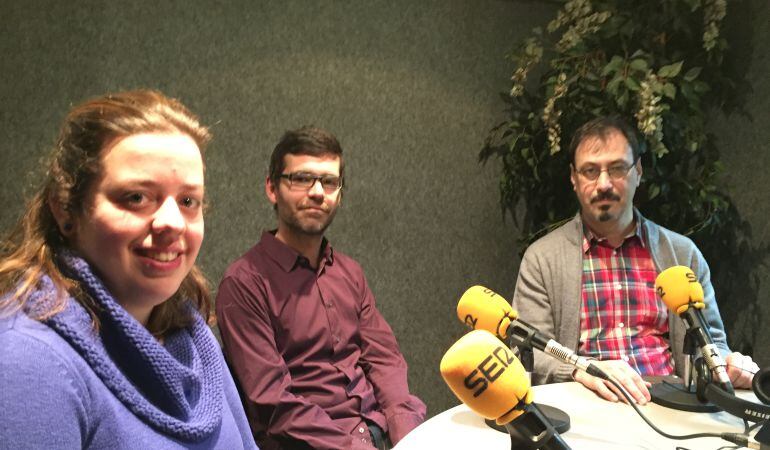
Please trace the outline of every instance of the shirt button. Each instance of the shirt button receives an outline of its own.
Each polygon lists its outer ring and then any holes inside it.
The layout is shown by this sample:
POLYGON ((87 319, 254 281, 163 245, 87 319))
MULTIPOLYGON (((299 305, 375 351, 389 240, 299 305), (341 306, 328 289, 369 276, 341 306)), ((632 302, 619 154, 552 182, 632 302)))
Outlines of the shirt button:
POLYGON ((363 434, 365 430, 363 427, 359 427, 358 431, 363 434))
POLYGON ((616 283, 615 287, 617 291, 618 290, 622 290, 622 286, 621 283, 616 283))
POLYGON ((627 362, 628 362, 630 358, 626 355, 622 355, 622 359, 627 362))
POLYGON ((623 328, 624 327, 624 323, 622 322, 621 321, 618 325, 619 328, 623 328))

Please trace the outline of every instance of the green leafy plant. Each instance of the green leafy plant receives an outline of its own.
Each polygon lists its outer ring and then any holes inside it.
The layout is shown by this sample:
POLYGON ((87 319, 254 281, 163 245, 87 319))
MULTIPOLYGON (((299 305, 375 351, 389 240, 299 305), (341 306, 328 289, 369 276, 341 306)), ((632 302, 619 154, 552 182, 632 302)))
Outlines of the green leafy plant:
POLYGON ((751 354, 756 329, 758 285, 756 270, 768 253, 768 247, 752 244, 750 225, 742 219, 728 193, 719 185, 723 168, 715 138, 705 129, 710 111, 729 109, 743 80, 730 75, 723 62, 728 46, 721 30, 726 12, 726 0, 568 0, 545 29, 535 28, 529 37, 520 42, 511 57, 516 65, 511 91, 503 96, 508 105, 508 119, 491 130, 480 156, 482 163, 494 157, 501 161, 500 204, 522 234, 522 253, 528 244, 572 217, 578 207, 569 182, 569 159, 566 148, 575 129, 596 116, 617 114, 636 124, 648 150, 643 156, 644 180, 636 194, 635 203, 645 216, 694 240, 711 265, 713 282, 733 348, 751 354))

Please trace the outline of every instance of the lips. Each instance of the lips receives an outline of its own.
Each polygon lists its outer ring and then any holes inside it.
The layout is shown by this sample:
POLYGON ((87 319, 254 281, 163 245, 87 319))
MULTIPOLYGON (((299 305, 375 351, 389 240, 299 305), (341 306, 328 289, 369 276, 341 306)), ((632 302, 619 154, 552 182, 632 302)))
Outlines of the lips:
POLYGON ((137 249, 137 253, 142 256, 159 262, 168 262, 173 261, 178 258, 181 252, 180 251, 164 250, 163 251, 148 249, 137 249))
POLYGON ((301 210, 309 211, 313 211, 317 212, 326 213, 328 212, 327 209, 319 206, 309 206, 305 207, 302 207, 301 210))

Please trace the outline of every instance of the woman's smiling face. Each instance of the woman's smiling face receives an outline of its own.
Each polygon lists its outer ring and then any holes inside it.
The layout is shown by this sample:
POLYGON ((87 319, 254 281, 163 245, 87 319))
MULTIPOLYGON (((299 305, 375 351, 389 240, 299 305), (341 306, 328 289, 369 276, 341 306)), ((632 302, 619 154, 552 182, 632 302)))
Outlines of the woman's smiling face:
POLYGON ((140 322, 146 323, 153 308, 170 298, 177 290, 195 263, 204 235, 202 206, 204 194, 204 173, 201 152, 194 140, 184 133, 148 133, 131 135, 110 141, 102 153, 100 174, 88 194, 83 214, 74 218, 73 243, 75 248, 89 263, 119 303, 140 322))

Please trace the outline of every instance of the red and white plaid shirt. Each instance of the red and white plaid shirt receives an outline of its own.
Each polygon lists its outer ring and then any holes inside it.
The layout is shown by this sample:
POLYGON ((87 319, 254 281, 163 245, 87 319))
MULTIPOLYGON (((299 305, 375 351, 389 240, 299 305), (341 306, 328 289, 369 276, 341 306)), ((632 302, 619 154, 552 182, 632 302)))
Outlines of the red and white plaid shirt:
POLYGON ((628 236, 618 248, 612 248, 606 239, 599 239, 585 227, 583 243, 582 298, 580 329, 579 354, 602 360, 625 360, 642 375, 669 375, 674 373, 671 351, 668 340, 668 310, 655 293, 654 284, 657 272, 650 254, 644 242, 642 228, 637 217, 636 231, 628 236))

